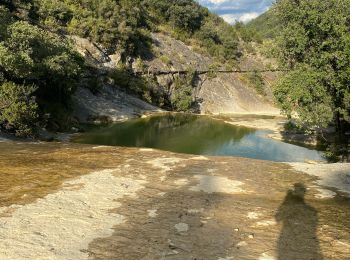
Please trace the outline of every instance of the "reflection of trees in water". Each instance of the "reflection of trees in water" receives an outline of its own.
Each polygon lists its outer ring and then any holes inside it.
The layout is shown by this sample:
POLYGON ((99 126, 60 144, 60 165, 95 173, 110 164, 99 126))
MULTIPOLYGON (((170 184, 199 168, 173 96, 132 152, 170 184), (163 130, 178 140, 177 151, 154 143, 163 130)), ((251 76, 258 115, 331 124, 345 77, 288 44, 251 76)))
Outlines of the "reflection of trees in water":
POLYGON ((186 114, 170 114, 168 115, 156 116, 144 119, 134 120, 96 131, 82 137, 83 142, 99 144, 128 146, 151 147, 160 148, 177 152, 183 152, 200 154, 208 150, 213 150, 230 141, 240 141, 245 135, 256 131, 250 129, 239 127, 235 127, 213 119, 186 114))
POLYGON ((345 162, 350 162, 350 141, 347 139, 343 139, 340 141, 324 145, 326 150, 325 155, 327 160, 331 162, 340 162, 338 161, 345 162))
POLYGON ((318 218, 316 209, 306 203, 304 199, 306 189, 303 184, 298 183, 294 185, 294 190, 289 190, 282 204, 281 204, 275 217, 278 222, 282 222, 283 225, 277 246, 278 254, 278 259, 283 260, 289 259, 302 260, 316 260, 323 259, 322 255, 320 251, 319 242, 317 236, 317 232, 318 218))

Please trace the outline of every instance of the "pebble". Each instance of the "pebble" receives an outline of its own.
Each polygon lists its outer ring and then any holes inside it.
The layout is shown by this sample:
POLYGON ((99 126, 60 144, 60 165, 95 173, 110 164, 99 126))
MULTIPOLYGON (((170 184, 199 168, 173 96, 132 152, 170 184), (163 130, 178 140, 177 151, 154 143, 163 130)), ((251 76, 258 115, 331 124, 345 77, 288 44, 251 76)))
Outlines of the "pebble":
POLYGON ((184 223, 179 223, 175 225, 176 230, 179 232, 186 232, 190 229, 189 228, 188 224, 184 223))

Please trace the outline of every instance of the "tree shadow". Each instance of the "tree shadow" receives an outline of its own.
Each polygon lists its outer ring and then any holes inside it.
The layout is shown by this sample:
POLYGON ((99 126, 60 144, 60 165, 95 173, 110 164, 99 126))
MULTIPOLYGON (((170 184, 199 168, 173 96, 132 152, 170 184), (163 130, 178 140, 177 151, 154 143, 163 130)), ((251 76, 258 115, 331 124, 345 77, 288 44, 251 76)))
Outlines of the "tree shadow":
POLYGON ((279 238, 277 245, 277 249, 278 259, 282 260, 287 259, 296 259, 300 260, 305 259, 312 260, 318 260, 323 259, 322 252, 321 254, 319 243, 317 236, 318 214, 316 209, 306 203, 305 198, 306 189, 304 185, 300 183, 296 183, 293 190, 289 190, 283 202, 280 206, 275 216, 276 220, 282 223, 283 226, 279 238))

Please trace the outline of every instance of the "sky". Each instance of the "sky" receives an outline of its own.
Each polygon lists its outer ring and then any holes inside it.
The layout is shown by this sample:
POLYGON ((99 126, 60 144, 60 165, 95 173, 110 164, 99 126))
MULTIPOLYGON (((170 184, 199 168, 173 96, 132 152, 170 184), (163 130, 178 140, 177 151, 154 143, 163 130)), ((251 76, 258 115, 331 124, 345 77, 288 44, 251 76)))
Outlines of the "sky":
POLYGON ((200 4, 209 8, 213 12, 219 15, 223 18, 229 23, 233 23, 237 20, 245 23, 255 18, 264 12, 267 11, 274 1, 275 0, 197 0, 200 4))

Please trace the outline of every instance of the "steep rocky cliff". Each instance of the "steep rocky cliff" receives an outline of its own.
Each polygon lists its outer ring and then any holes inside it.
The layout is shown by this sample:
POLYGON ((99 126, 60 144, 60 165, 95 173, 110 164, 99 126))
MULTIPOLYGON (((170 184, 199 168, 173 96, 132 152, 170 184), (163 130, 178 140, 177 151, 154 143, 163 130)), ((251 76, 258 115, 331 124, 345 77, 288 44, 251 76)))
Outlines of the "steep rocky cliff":
MULTIPOLYGON (((261 72, 264 83, 263 95, 258 93, 256 89, 249 84, 247 71, 262 70, 267 70, 262 59, 257 56, 248 55, 244 54, 238 63, 230 67, 219 64, 209 57, 197 52, 190 46, 165 34, 155 33, 151 35, 153 40, 152 49, 144 52, 141 59, 128 59, 127 63, 131 77, 138 75, 145 75, 153 80, 156 84, 157 91, 165 98, 165 105, 172 97, 176 89, 176 78, 185 78, 187 74, 194 73, 194 83, 192 89, 192 106, 191 111, 204 114, 219 114, 240 113, 263 114, 279 114, 279 110, 274 107, 270 86, 278 74, 274 72, 261 72)), ((118 81, 110 77, 110 73, 117 67, 121 58, 119 54, 108 55, 97 45, 81 38, 73 37, 78 50, 85 58, 88 65, 92 70, 86 73, 86 78, 97 75, 97 80, 102 87, 93 94, 90 90, 82 88, 88 84, 83 80, 82 85, 75 94, 75 115, 82 121, 88 121, 105 116, 114 121, 139 115, 148 111, 157 111, 158 108, 138 99, 120 85, 118 81)), ((170 106, 163 105, 165 109, 171 110, 170 106)))
MULTIPOLYGON (((273 72, 269 72, 263 74, 266 85, 266 97, 259 95, 254 88, 250 87, 245 78, 245 73, 230 73, 214 72, 212 76, 205 73, 198 76, 197 84, 193 91, 193 98, 199 102, 200 113, 278 113, 277 109, 273 107, 271 93, 269 86, 270 82, 276 78, 273 72)), ((244 55, 236 66, 228 68, 219 66, 213 59, 197 53, 189 46, 164 34, 153 34, 154 44, 156 52, 161 56, 145 62, 152 70, 161 70, 178 71, 192 69, 197 71, 220 70, 224 71, 228 70, 261 70, 265 69, 263 61, 255 57, 244 55), (168 64, 163 63, 164 57, 168 64)), ((173 74, 157 76, 157 80, 161 86, 175 87, 171 84, 173 81, 173 74)))

